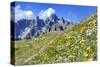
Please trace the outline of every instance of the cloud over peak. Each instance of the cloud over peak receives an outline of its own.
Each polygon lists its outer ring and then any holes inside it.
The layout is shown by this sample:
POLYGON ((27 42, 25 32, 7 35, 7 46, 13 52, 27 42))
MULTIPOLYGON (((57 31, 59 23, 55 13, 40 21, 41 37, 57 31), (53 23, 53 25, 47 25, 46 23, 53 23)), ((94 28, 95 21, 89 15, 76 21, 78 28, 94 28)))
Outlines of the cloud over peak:
POLYGON ((29 19, 27 20, 33 19, 33 17, 34 13, 30 10, 22 10, 20 5, 17 5, 15 8, 15 23, 18 23, 16 22, 22 19, 29 19))
POLYGON ((41 10, 39 14, 39 18, 46 20, 45 19, 51 16, 51 14, 55 14, 55 10, 53 8, 49 8, 46 10, 41 10))

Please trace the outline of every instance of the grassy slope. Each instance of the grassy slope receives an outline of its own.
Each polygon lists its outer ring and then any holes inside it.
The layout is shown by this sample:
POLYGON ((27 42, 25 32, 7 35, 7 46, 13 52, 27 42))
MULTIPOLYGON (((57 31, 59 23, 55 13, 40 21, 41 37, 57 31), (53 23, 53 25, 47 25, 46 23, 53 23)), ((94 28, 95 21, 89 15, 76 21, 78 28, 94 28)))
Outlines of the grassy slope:
MULTIPOLYGON (((30 60, 38 53, 40 52, 38 51, 40 51, 45 47, 51 42, 54 41, 55 38, 59 36, 62 32, 50 32, 46 34, 42 36, 41 36, 38 38, 34 38, 31 40, 25 40, 15 41, 15 55, 16 65, 24 64, 30 60)), ((13 46, 12 48, 14 48, 13 46)))
POLYGON ((97 34, 97 16, 98 15, 94 14, 84 20, 79 24, 75 25, 68 30, 69 31, 61 32, 54 32, 48 33, 45 35, 38 38, 32 39, 34 40, 31 40, 27 41, 29 40, 16 41, 16 53, 15 51, 16 55, 16 64, 35 64, 52 63, 59 63, 72 62, 77 61, 75 62, 84 61, 89 61, 96 60, 97 58, 97 36, 96 38, 97 34))

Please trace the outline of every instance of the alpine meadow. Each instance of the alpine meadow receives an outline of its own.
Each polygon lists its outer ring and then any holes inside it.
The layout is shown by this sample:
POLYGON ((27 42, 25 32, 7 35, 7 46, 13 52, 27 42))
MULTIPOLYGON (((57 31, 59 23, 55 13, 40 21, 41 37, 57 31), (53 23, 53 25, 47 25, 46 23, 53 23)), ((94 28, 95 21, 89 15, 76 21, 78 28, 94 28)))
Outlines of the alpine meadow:
POLYGON ((48 64, 61 63, 80 62, 84 62, 97 61, 97 34, 98 30, 97 15, 97 7, 95 6, 89 6, 71 5, 55 4, 41 3, 23 2, 12 2, 11 5, 11 64, 18 65, 23 65, 42 64, 48 64))

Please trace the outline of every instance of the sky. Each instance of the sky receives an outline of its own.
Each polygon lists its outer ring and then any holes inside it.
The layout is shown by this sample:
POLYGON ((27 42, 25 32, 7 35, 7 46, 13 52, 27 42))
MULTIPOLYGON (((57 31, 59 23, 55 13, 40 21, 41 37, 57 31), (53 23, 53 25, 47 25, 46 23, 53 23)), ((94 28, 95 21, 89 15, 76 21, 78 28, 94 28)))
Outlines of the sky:
POLYGON ((65 20, 69 20, 70 21, 71 20, 73 22, 79 22, 88 16, 89 16, 93 13, 97 11, 97 7, 95 6, 85 6, 75 5, 61 4, 55 4, 41 3, 27 2, 14 2, 11 4, 11 8, 15 9, 15 22, 16 22, 21 19, 32 19, 37 17, 35 16, 39 16, 40 18, 45 20, 48 16, 49 18, 51 14, 56 14, 59 18, 63 17, 65 20))

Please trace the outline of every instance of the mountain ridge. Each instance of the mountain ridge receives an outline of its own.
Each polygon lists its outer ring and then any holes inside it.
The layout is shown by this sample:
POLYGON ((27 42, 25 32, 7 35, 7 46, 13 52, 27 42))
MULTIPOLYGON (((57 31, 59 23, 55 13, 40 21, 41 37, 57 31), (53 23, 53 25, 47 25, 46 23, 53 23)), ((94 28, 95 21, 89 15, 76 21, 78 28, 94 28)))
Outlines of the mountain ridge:
POLYGON ((45 20, 39 18, 39 16, 36 17, 36 19, 30 20, 23 19, 18 21, 18 22, 13 24, 15 24, 15 35, 12 37, 15 37, 16 40, 16 38, 21 39, 31 39, 32 37, 36 37, 40 35, 42 34, 40 33, 45 33, 53 31, 65 31, 63 30, 67 29, 68 25, 69 26, 73 24, 69 21, 67 21, 62 17, 63 18, 59 18, 55 15, 57 14, 51 14, 51 16, 46 18, 45 20))

